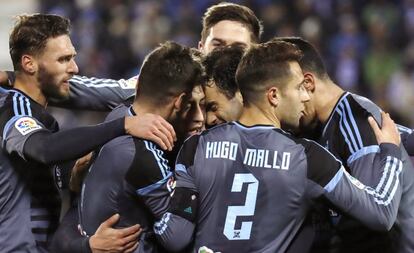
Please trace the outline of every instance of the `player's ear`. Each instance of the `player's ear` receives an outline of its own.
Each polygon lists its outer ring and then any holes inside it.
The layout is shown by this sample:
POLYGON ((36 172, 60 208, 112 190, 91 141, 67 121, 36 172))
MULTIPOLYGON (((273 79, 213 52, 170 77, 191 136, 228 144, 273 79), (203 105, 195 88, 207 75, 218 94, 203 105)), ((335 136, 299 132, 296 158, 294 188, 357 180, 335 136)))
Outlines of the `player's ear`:
POLYGON ((185 101, 186 93, 182 92, 184 93, 182 93, 178 96, 175 99, 174 104, 174 108, 177 112, 181 110, 182 109, 184 105, 183 104, 186 100, 185 101))
POLYGON ((37 72, 38 66, 38 64, 36 60, 32 55, 24 54, 23 56, 22 54, 21 61, 22 69, 26 72, 30 74, 35 74, 33 73, 37 72))
POLYGON ((307 91, 313 93, 315 89, 315 77, 312 73, 308 72, 305 72, 304 75, 304 86, 307 91))
POLYGON ((235 93, 235 97, 242 105, 243 103, 243 98, 241 92, 239 90, 235 93))
POLYGON ((280 99, 280 90, 276 87, 272 86, 274 87, 270 87, 267 91, 267 93, 266 95, 269 102, 272 106, 277 107, 278 104, 280 99))
POLYGON ((203 46, 204 46, 201 40, 200 42, 199 40, 198 45, 198 50, 201 51, 203 50, 203 46))

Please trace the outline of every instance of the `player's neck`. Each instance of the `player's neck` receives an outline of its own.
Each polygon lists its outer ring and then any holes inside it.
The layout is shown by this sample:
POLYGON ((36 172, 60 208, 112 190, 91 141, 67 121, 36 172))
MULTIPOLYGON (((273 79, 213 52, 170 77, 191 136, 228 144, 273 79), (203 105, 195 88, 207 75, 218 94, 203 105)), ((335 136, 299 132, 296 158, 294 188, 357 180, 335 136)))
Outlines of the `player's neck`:
POLYGON ((277 128, 280 128, 280 122, 279 120, 274 113, 271 113, 257 106, 253 105, 248 105, 250 106, 244 106, 242 112, 242 113, 239 119, 239 122, 246 126, 261 125, 271 125, 277 128))
POLYGON ((330 80, 326 83, 320 86, 320 90, 319 88, 317 95, 316 93, 315 95, 317 99, 316 107, 316 111, 319 121, 323 123, 323 124, 326 123, 334 108, 337 102, 340 98, 344 92, 344 90, 330 80))
POLYGON ((168 106, 155 106, 151 104, 143 102, 144 101, 134 101, 133 105, 132 106, 133 109, 136 114, 142 115, 146 113, 149 113, 158 115, 167 120, 168 120, 169 116, 170 116, 168 111, 168 106))
POLYGON ((21 91, 31 98, 32 99, 41 105, 45 107, 47 106, 47 100, 45 96, 41 90, 38 82, 34 76, 30 76, 22 74, 16 74, 16 78, 15 82, 13 86, 16 89, 21 91))

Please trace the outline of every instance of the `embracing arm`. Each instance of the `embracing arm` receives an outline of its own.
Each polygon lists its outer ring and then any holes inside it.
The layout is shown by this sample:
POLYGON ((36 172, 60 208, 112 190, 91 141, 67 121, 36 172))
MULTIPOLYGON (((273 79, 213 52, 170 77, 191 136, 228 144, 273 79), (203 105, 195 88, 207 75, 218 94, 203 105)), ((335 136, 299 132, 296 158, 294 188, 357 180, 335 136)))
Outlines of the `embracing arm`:
POLYGON ((161 148, 171 150, 176 137, 173 128, 163 119, 158 116, 144 114, 141 116, 134 116, 117 119, 93 126, 75 128, 53 133, 46 131, 38 131, 29 136, 27 140, 24 144, 23 151, 24 156, 46 164, 50 164, 58 162, 77 158, 84 155, 89 152, 112 139, 121 135, 128 134, 140 138, 146 138, 152 140, 161 146, 161 148))
POLYGON ((112 228, 119 221, 119 215, 115 214, 100 225, 94 235, 87 237, 81 235, 77 228, 78 222, 77 206, 72 206, 63 219, 53 238, 50 248, 51 252, 70 253, 92 253, 115 252, 121 252, 125 253, 132 252, 138 247, 138 238, 142 230, 138 224, 130 227, 119 229, 112 228))
POLYGON ((407 152, 410 156, 414 156, 414 132, 412 129, 399 125, 397 125, 399 131, 401 135, 401 139, 402 143, 405 148, 407 152))
POLYGON ((382 113, 383 120, 382 129, 379 128, 374 120, 370 117, 369 122, 374 131, 375 135, 380 146, 380 151, 371 168, 378 171, 373 181, 379 182, 375 186, 371 187, 365 185, 350 175, 342 166, 325 187, 325 197, 342 211, 351 215, 369 227, 376 230, 389 230, 395 222, 402 193, 401 178, 402 165, 401 156, 401 151, 399 147, 400 141, 400 136, 393 121, 390 118, 388 114, 382 113))
POLYGON ((94 110, 101 111, 107 111, 113 109, 118 105, 126 102, 134 97, 137 81, 137 77, 135 76, 129 79, 122 79, 118 80, 89 77, 75 75, 69 80, 70 86, 70 94, 68 99, 63 101, 52 101, 51 105, 72 109, 94 110))
MULTIPOLYGON (((75 75, 69 80, 70 86, 70 92, 68 100, 54 100, 50 101, 50 105, 71 109, 91 110, 102 111, 108 111, 114 108, 121 103, 129 102, 134 97, 137 81, 137 75, 129 79, 121 79, 119 80, 89 77, 75 75)), ((15 79, 14 71, 0 71, 0 93, 12 87, 15 79)))
POLYGON ((112 139, 125 134, 125 130, 124 126, 125 118, 123 118, 92 126, 75 128, 54 133, 47 131, 39 131, 31 135, 27 140, 24 146, 23 152, 26 158, 27 157, 45 164, 53 164, 62 161, 66 161, 80 157, 100 146, 112 139))

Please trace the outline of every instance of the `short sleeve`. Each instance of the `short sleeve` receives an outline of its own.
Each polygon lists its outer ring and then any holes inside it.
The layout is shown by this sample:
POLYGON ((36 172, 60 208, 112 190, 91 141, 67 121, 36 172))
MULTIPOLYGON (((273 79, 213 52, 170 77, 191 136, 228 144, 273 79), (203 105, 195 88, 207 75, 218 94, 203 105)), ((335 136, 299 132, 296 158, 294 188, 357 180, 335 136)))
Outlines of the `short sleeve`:
POLYGON ((50 131, 45 128, 43 124, 39 122, 36 118, 29 116, 15 116, 8 121, 5 126, 3 132, 3 140, 2 147, 9 153, 17 152, 22 158, 25 158, 23 152, 24 146, 28 138, 33 134, 39 131, 50 131))

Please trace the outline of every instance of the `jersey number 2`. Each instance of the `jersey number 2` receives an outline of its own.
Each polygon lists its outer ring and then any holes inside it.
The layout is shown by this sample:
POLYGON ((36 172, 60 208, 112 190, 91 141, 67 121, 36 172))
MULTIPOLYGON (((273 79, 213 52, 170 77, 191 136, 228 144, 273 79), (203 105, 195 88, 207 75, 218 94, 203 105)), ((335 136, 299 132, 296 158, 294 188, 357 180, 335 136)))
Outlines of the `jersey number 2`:
POLYGON ((252 221, 247 221, 241 222, 241 229, 235 229, 235 227, 237 216, 253 216, 255 211, 256 202, 259 182, 251 173, 243 174, 235 174, 232 186, 231 192, 241 192, 243 184, 247 183, 247 191, 245 204, 242 206, 228 206, 226 217, 223 234, 230 240, 249 240, 253 223, 252 221))

